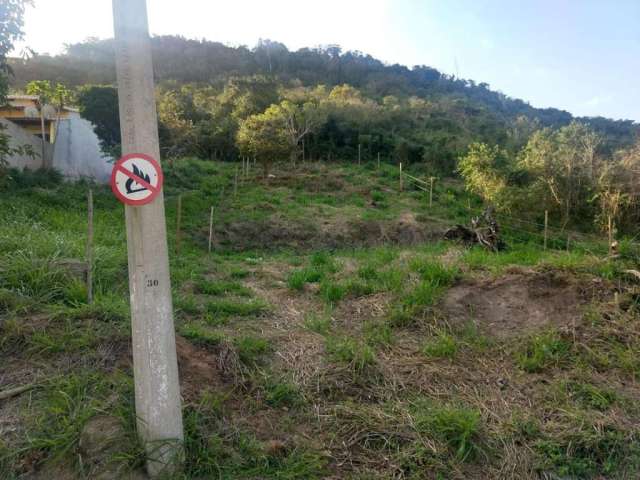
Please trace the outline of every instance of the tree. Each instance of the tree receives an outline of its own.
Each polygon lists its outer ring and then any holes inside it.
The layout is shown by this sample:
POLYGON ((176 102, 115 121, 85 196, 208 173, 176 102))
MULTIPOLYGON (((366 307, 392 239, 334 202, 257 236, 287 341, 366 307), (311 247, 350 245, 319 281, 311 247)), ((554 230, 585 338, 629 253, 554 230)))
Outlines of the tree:
POLYGON ((468 190, 480 196, 486 201, 498 207, 504 208, 507 204, 508 198, 505 194, 507 190, 507 156, 505 150, 496 145, 492 147, 482 143, 474 143, 469 146, 468 154, 460 158, 458 170, 464 179, 468 190))
POLYGON ((268 178, 269 172, 273 162, 289 154, 291 149, 289 141, 286 134, 283 116, 280 108, 276 105, 272 105, 264 113, 253 115, 249 117, 241 123, 237 136, 237 141, 238 147, 243 154, 256 157, 262 164, 265 178, 268 178))
POLYGON ((302 140, 313 132, 322 124, 326 117, 317 104, 311 101, 307 101, 301 105, 296 104, 288 100, 284 100, 281 104, 270 107, 274 116, 279 116, 283 125, 285 137, 288 145, 291 162, 295 165, 300 152, 300 144, 302 140))
MULTIPOLYGON (((7 57, 13 48, 15 42, 23 37, 24 12, 26 6, 32 4, 31 0, 3 0, 0 4, 0 105, 5 104, 8 91, 8 82, 9 76, 12 72, 7 62, 7 57)), ((15 149, 10 146, 8 136, 3 132, 4 127, 0 124, 0 174, 4 174, 7 163, 6 158, 12 154, 22 152, 22 147, 15 149)))
POLYGON ((589 216, 590 200, 593 196, 595 157, 599 140, 597 135, 586 125, 576 122, 556 130, 545 129, 535 132, 522 151, 518 163, 520 168, 526 171, 533 180, 528 191, 534 196, 533 200, 538 204, 545 204, 549 210, 553 205, 558 209, 564 226, 568 224, 572 217, 576 218, 589 216))
POLYGON ((51 99, 56 109, 57 113, 57 120, 59 121, 63 110, 66 105, 68 105, 72 98, 72 94, 70 90, 64 85, 60 83, 56 83, 52 91, 52 97, 51 99))
POLYGON ((110 86, 88 85, 78 89, 77 98, 81 116, 93 123, 95 132, 100 140, 101 148, 105 153, 109 153, 116 158, 120 156, 120 149, 121 139, 119 113, 118 98, 117 88, 110 86))
POLYGON ((34 80, 26 85, 25 90, 28 95, 33 95, 37 97, 36 101, 40 116, 41 126, 41 134, 42 156, 43 161, 45 161, 45 145, 46 139, 44 111, 45 107, 50 101, 53 96, 54 92, 53 88, 48 80, 34 80))

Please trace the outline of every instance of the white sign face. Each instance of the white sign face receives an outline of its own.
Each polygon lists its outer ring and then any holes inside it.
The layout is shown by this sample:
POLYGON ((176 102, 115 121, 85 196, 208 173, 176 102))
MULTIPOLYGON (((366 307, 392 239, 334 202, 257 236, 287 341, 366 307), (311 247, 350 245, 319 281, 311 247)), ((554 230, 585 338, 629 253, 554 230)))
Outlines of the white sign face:
POLYGON ((149 203, 154 200, 162 188, 163 176, 160 166, 156 160, 149 156, 144 154, 129 154, 117 161, 113 169, 111 179, 111 186, 114 193, 119 200, 128 205, 143 205, 149 203))

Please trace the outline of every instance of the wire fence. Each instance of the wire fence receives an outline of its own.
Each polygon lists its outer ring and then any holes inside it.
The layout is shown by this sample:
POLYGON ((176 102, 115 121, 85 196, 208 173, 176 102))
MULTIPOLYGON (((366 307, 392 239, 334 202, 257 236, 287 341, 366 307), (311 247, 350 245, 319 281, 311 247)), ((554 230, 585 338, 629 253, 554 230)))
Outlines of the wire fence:
MULTIPOLYGON (((495 216, 500 229, 507 233, 512 237, 519 237, 524 241, 529 241, 533 238, 547 248, 568 250, 579 248, 583 250, 590 248, 595 248, 612 253, 612 248, 610 240, 614 236, 606 232, 602 235, 593 234, 542 223, 527 219, 519 218, 504 212, 497 212, 495 216)), ((224 187, 215 204, 210 205, 211 210, 219 211, 223 204, 233 198, 237 197, 239 188, 248 182, 257 181, 259 177, 254 161, 247 159, 234 169, 230 178, 231 184, 224 187)), ((422 179, 399 169, 400 190, 411 188, 426 194, 429 207, 435 210, 442 208, 451 208, 451 204, 442 201, 442 196, 434 188, 437 178, 432 176, 422 179)), ((192 189, 164 196, 166 201, 175 202, 178 209, 182 208, 182 198, 188 199, 190 195, 201 193, 200 190, 192 189)), ((456 217, 444 218, 431 213, 421 215, 432 222, 452 227, 458 222, 456 217)), ((482 206, 476 207, 459 203, 456 207, 461 208, 468 214, 467 223, 474 217, 481 215, 486 208, 482 206)), ((210 217, 214 214, 207 210, 209 237, 213 234, 210 217)), ((640 242, 626 240, 625 244, 640 250, 640 242)), ((180 236, 180 225, 175 235, 180 236)), ((213 239, 209 238, 209 246, 213 239)), ((181 212, 177 211, 178 218, 181 212)))
MULTIPOLYGON (((606 232, 601 236, 546 224, 515 217, 503 212, 495 214, 500 228, 512 234, 520 234, 524 237, 536 237, 552 248, 563 242, 565 249, 570 249, 572 242, 574 247, 578 241, 591 243, 603 246, 611 253, 613 246, 610 240, 615 240, 610 232, 606 232)), ((429 177, 430 181, 423 180, 399 169, 400 189, 404 189, 405 184, 421 191, 429 193, 429 206, 446 207, 436 195, 434 199, 433 181, 434 177, 429 177)), ((473 208, 469 206, 458 205, 468 212, 470 217, 479 216, 484 211, 484 207, 473 208)), ((452 220, 432 216, 428 216, 430 220, 451 225, 452 220)), ((639 249, 640 243, 627 240, 627 244, 639 249)))

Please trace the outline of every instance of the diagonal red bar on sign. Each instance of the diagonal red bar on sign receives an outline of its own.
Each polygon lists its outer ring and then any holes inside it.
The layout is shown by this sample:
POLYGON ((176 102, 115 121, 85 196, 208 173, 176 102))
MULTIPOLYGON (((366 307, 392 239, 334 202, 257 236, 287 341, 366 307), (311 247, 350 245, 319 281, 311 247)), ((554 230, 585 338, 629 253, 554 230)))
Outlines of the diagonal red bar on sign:
POLYGON ((147 188, 148 189, 153 193, 157 192, 157 188, 152 185, 123 167, 122 165, 118 165, 117 169, 127 176, 132 179, 137 183, 147 188))

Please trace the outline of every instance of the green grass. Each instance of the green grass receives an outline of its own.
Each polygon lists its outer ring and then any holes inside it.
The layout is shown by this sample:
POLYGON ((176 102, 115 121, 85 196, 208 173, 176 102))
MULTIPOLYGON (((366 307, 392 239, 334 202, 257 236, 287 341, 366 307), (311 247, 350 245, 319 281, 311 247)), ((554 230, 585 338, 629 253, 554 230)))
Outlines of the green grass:
POLYGON ((303 269, 295 270, 290 273, 287 279, 287 284, 291 289, 300 291, 303 290, 306 283, 316 283, 320 281, 323 277, 323 272, 314 267, 308 267, 303 269))
POLYGON ((425 400, 418 400, 411 406, 414 417, 415 427, 420 433, 434 437, 445 444, 456 459, 463 462, 477 459, 483 451, 481 436, 482 419, 480 414, 477 410, 467 407, 451 405, 438 405, 425 400))
POLYGON ((375 353, 371 347, 365 343, 360 342, 350 337, 327 337, 325 344, 326 350, 331 360, 335 362, 349 365, 355 372, 361 372, 375 363, 376 359, 375 353))
POLYGON ((388 347, 392 345, 394 340, 393 330, 388 323, 379 321, 368 321, 363 324, 363 336, 366 344, 375 347, 388 347))
POLYGON ((571 400, 583 408, 604 411, 608 410, 618 399, 616 392, 608 388, 599 387, 592 384, 574 381, 563 382, 562 386, 571 400))
MULTIPOLYGON (((437 201, 430 210, 420 192, 397 193, 397 166, 385 165, 380 169, 337 163, 304 165, 300 177, 278 174, 273 185, 251 179, 241 183, 237 197, 232 194, 235 164, 180 159, 166 166, 166 204, 172 288, 178 333, 194 344, 216 350, 227 341, 237 353, 244 382, 202 386, 184 401, 186 463, 181 478, 236 478, 311 479, 331 476, 355 478, 495 478, 514 454, 533 469, 558 478, 637 478, 640 468, 637 417, 631 386, 640 378, 637 302, 632 292, 624 296, 632 305, 616 310, 607 303, 604 313, 596 301, 577 331, 577 341, 558 331, 542 332, 507 340, 480 335, 478 326, 450 327, 437 308, 442 296, 462 275, 499 275, 514 265, 576 273, 588 283, 593 274, 603 279, 602 293, 609 293, 607 280, 632 291, 621 271, 635 267, 636 246, 622 242, 622 259, 602 262, 602 245, 580 243, 570 252, 543 249, 535 236, 519 239, 507 232, 508 250, 497 253, 440 242, 409 246, 354 247, 347 236, 343 245, 324 245, 320 225, 397 221, 399 215, 411 211, 421 223, 436 215, 453 223, 468 221, 467 200, 477 209, 482 204, 454 181, 436 185, 437 201), (272 293, 285 294, 283 289, 316 291, 291 305, 310 334, 300 331, 298 321, 287 324, 280 305, 269 305, 243 282, 247 277, 272 293), (481 394, 499 394, 493 380, 495 362, 505 371, 504 405, 485 416, 485 400, 460 389, 455 380, 461 370, 477 379, 481 394), (325 344, 325 358, 300 357, 318 377, 293 377, 282 342, 300 340, 314 345, 294 345, 303 351, 325 344), (180 257, 175 254, 176 193, 183 193, 183 235, 180 257), (252 242, 274 221, 283 227, 283 237, 258 248, 252 242), (213 203, 218 243, 210 255, 206 251, 207 214, 213 203), (521 405, 510 394, 525 388, 532 404, 521 422, 511 418, 521 405), (430 377, 435 358, 447 359, 444 379, 430 377), (289 239, 287 228, 315 236, 310 245, 289 239), (347 444, 355 462, 339 465, 340 446, 347 444), (287 446, 275 452, 268 446, 268 439, 283 439, 287 446), (406 402, 425 390, 431 398, 406 402), (451 247, 461 254, 440 259, 451 247), (279 272, 291 268, 283 286, 279 272), (322 405, 320 425, 314 405, 322 405)), ((10 441, 0 442, 0 478, 15 479, 25 465, 59 461, 79 471, 77 440, 83 425, 96 413, 120 417, 128 435, 123 461, 131 468, 142 468, 143 452, 136 440, 133 382, 125 361, 131 326, 123 210, 106 187, 93 185, 95 201, 94 303, 87 305, 85 283, 61 266, 60 260, 84 258, 87 184, 64 183, 30 173, 17 175, 0 195, 0 354, 8 369, 51 367, 53 376, 37 389, 15 399, 20 422, 10 441)))
POLYGON ((311 331, 319 334, 324 335, 328 334, 331 328, 331 319, 330 315, 326 313, 320 314, 312 312, 306 316, 304 323, 305 328, 311 331))
POLYGON ((537 373, 549 368, 558 366, 563 362, 567 360, 571 351, 571 345, 565 340, 555 331, 550 331, 545 333, 534 335, 529 339, 517 354, 517 364, 525 371, 531 373, 537 373))
POLYGON ((435 336, 428 340, 423 347, 422 351, 425 356, 432 358, 454 358, 459 349, 459 343, 451 334, 444 332, 438 332, 435 336))
POLYGON ((298 386, 286 380, 278 379, 268 378, 264 385, 265 395, 265 402, 269 405, 276 408, 283 408, 281 407, 292 408, 301 405, 304 400, 298 386))
POLYGON ((256 337, 251 335, 245 335, 238 338, 234 339, 234 344, 240 361, 247 365, 254 365, 260 362, 260 361, 266 354, 270 352, 272 347, 268 339, 256 337))
POLYGON ((240 317, 245 317, 259 315, 266 312, 268 308, 267 304, 260 300, 254 300, 247 303, 224 299, 208 301, 205 305, 205 310, 215 318, 240 317))
POLYGON ((535 449, 538 454, 539 467, 554 471, 562 478, 634 478, 633 473, 637 471, 640 466, 640 439, 637 431, 630 434, 610 424, 597 424, 587 418, 578 418, 565 429, 559 432, 554 432, 554 436, 547 436, 535 443, 535 449))
POLYGON ((338 283, 333 280, 323 280, 320 284, 320 296, 327 304, 331 305, 335 304, 344 298, 348 293, 348 286, 338 283))
POLYGON ((180 334, 194 344, 203 346, 212 347, 218 346, 224 339, 224 335, 218 332, 208 330, 197 325, 184 325, 179 330, 180 334))
POLYGON ((250 289, 235 281, 229 281, 200 279, 195 283, 196 292, 201 294, 213 296, 235 295, 238 296, 249 297, 253 295, 253 293, 250 289))

